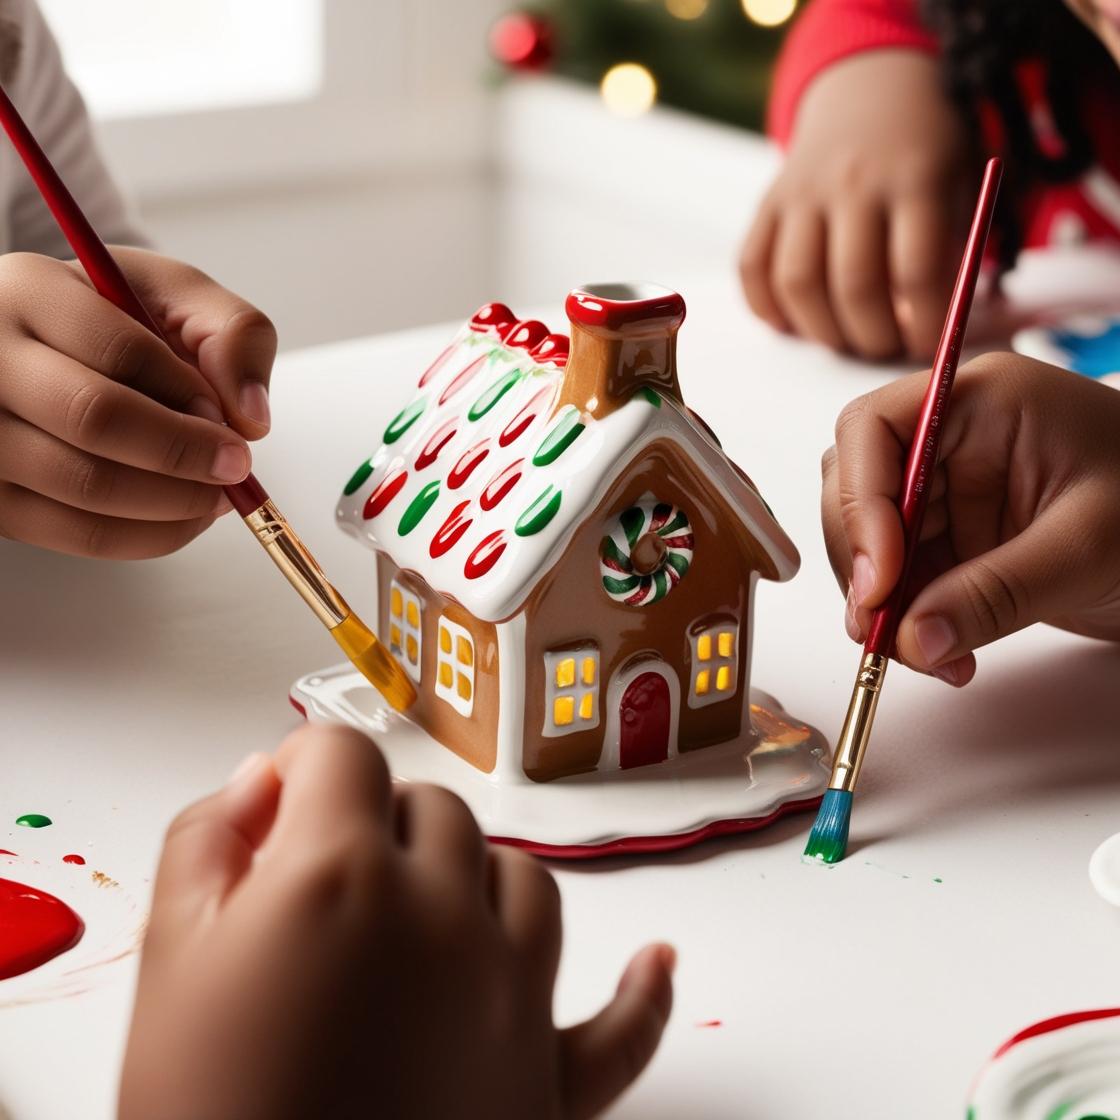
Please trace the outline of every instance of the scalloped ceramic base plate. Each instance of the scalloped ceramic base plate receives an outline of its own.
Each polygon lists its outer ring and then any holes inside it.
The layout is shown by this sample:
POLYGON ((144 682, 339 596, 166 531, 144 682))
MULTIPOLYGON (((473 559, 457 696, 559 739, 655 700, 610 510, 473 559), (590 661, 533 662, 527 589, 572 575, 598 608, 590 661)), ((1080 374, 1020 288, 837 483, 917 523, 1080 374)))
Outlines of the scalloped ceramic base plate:
POLYGON ((1120 1117, 1120 1008, 1067 1014, 1029 1026, 1004 1044, 983 1070, 973 1090, 968 1117, 972 1120, 1105 1120, 1120 1117))
POLYGON ((657 852, 685 847, 710 837, 759 829, 791 811, 816 809, 829 779, 828 746, 820 732, 789 715, 772 696, 752 688, 751 704, 756 733, 734 741, 686 753, 659 764, 625 770, 589 773, 542 783, 483 774, 429 737, 423 730, 386 707, 377 692, 346 663, 300 678, 291 689, 291 703, 311 721, 349 723, 374 737, 385 754, 394 779, 433 782, 449 788, 464 799, 491 840, 522 846, 539 855, 574 859, 628 852, 657 852))

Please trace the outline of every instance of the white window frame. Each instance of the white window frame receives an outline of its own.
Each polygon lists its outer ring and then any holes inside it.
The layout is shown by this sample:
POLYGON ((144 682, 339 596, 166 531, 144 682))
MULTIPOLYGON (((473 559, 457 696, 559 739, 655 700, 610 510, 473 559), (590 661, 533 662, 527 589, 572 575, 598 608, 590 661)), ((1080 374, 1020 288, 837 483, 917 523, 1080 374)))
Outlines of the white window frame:
POLYGON ((394 578, 390 585, 389 612, 389 651, 394 654, 415 682, 420 683, 421 679, 423 605, 420 596, 394 578), (401 612, 394 612, 393 605, 395 596, 399 596, 401 603, 401 612), (416 623, 412 623, 408 616, 409 605, 415 607, 416 623), (414 640, 416 655, 414 660, 409 653, 409 639, 414 640))
POLYGON ((600 651, 597 645, 586 644, 580 646, 544 652, 544 661, 546 679, 544 723, 542 733, 544 737, 557 737, 597 728, 600 722, 599 699, 601 671, 600 651), (555 704, 558 699, 573 699, 573 717, 570 723, 558 724, 555 719, 555 704), (566 661, 573 662, 571 684, 560 684, 559 671, 566 661), (589 660, 593 662, 592 680, 587 680, 585 664, 589 660), (586 716, 582 714, 585 706, 590 706, 590 713, 586 716))
POLYGON ((734 697, 737 691, 738 663, 740 640, 740 629, 738 621, 733 619, 714 620, 694 628, 690 634, 691 662, 688 702, 690 708, 702 708, 734 697), (731 650, 728 656, 721 651, 720 638, 730 634, 731 650), (700 693, 698 689, 702 674, 709 673, 707 691, 700 693), (722 689, 718 687, 720 675, 726 669, 728 687, 722 689), (708 657, 701 657, 701 653, 707 651, 708 657))
POLYGON ((438 619, 436 651, 436 670, 434 688, 436 696, 445 701, 461 715, 468 718, 472 715, 476 691, 476 675, 477 653, 472 633, 464 627, 450 620, 445 614, 438 619), (459 644, 464 640, 471 651, 469 664, 459 657, 459 644), (458 690, 460 678, 468 682, 470 695, 465 699, 458 690), (452 674, 450 686, 443 681, 443 669, 446 665, 452 674), (443 637, 445 633, 450 637, 450 650, 444 650, 443 637))

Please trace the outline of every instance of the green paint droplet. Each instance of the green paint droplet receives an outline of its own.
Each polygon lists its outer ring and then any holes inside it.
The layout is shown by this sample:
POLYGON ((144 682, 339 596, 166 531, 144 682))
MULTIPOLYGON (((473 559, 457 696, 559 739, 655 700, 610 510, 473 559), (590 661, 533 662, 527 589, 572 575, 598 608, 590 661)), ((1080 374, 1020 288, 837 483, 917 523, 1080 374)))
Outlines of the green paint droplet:
POLYGON ((383 443, 392 444, 406 432, 424 411, 426 404, 425 398, 419 397, 406 406, 389 424, 383 436, 383 443))
POLYGON ((642 385, 636 392, 649 403, 656 408, 660 408, 662 403, 660 395, 648 385, 642 385))
POLYGON ((515 525, 515 534, 524 537, 534 535, 548 525, 560 508, 562 492, 549 484, 521 515, 515 525))
POLYGON ((519 368, 511 371, 488 387, 471 408, 468 413, 469 421, 476 421, 488 412, 500 401, 502 397, 520 381, 523 375, 519 368))
POLYGON ((943 883, 943 879, 939 877, 934 877, 932 881, 939 884, 943 883))
POLYGON ((533 457, 533 464, 539 466, 547 465, 556 460, 579 435, 585 427, 579 420, 579 410, 569 405, 561 417, 548 433, 533 457))
POLYGON ((32 828, 40 828, 49 826, 53 823, 51 818, 42 814, 34 813, 30 813, 19 816, 16 820, 16 824, 22 826, 32 828))
POLYGON ((345 496, 350 496, 369 478, 372 473, 373 469, 371 462, 367 460, 359 466, 345 486, 343 491, 345 496))
POLYGON ((438 480, 434 480, 423 487, 405 510, 398 525, 398 532, 401 537, 406 536, 417 526, 424 516, 435 502, 439 494, 440 484, 438 480))

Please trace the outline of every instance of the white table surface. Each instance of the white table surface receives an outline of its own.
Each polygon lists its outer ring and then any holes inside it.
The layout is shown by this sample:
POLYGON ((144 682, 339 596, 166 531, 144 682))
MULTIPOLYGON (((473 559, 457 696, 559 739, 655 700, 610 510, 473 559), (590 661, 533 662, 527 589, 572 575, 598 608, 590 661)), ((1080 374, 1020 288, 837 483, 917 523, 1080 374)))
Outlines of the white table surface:
MULTIPOLYGON (((567 942, 559 981, 558 1016, 564 1022, 589 1014, 606 998, 629 953, 650 938, 668 938, 680 951, 675 1012, 657 1059, 612 1115, 645 1120, 841 1117, 938 1118, 960 1114, 970 1079, 994 1047, 1022 1025, 1057 1012, 1120 1003, 1116 948, 1120 917, 1090 890, 1085 867, 1095 844, 1120 828, 1120 649, 1038 629, 981 652, 977 680, 962 692, 896 669, 886 690, 854 817, 851 856, 831 872, 798 861, 811 817, 796 817, 749 837, 712 842, 679 854, 555 866, 564 897, 567 942)), ((174 558, 129 565, 75 560, 0 541, 0 695, 3 707, 0 845, 54 867, 65 851, 77 851, 118 882, 132 897, 145 902, 163 830, 179 807, 219 785, 246 751, 272 747, 297 721, 286 692, 296 675, 338 661, 336 649, 232 516, 174 558), (14 826, 18 813, 46 812, 56 823, 37 832, 14 826)), ((843 603, 829 571, 818 527, 818 463, 841 405, 890 375, 772 334, 746 316, 729 277, 672 278, 690 305, 681 341, 682 388, 758 484, 803 552, 803 570, 791 585, 760 585, 752 681, 834 738, 848 695, 858 653, 842 632, 843 603)), ((369 555, 333 526, 334 499, 355 465, 372 450, 408 379, 418 375, 450 334, 445 326, 291 353, 279 361, 274 382, 274 433, 256 453, 256 470, 357 610, 375 615, 369 555)), ((83 995, 7 1007, 0 984, 0 1108, 14 1120, 106 1120, 111 1114, 136 964, 135 954, 98 972, 83 995)), ((1041 290, 1070 294, 1043 268, 1041 290)), ((562 328, 560 291, 550 321, 562 328)))

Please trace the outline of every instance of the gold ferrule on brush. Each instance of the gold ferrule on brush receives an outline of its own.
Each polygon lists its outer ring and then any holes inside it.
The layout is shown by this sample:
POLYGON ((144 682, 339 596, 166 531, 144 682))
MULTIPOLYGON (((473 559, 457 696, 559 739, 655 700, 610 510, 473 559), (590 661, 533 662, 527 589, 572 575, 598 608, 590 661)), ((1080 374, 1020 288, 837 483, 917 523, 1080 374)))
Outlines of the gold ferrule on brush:
POLYGON ((888 658, 881 654, 868 652, 864 654, 836 750, 829 788, 850 792, 854 789, 871 732, 880 692, 888 663, 888 658))
POLYGON ((280 570, 324 625, 333 630, 350 615, 350 607, 329 582, 316 562, 282 515, 270 500, 266 502, 243 519, 280 570))

